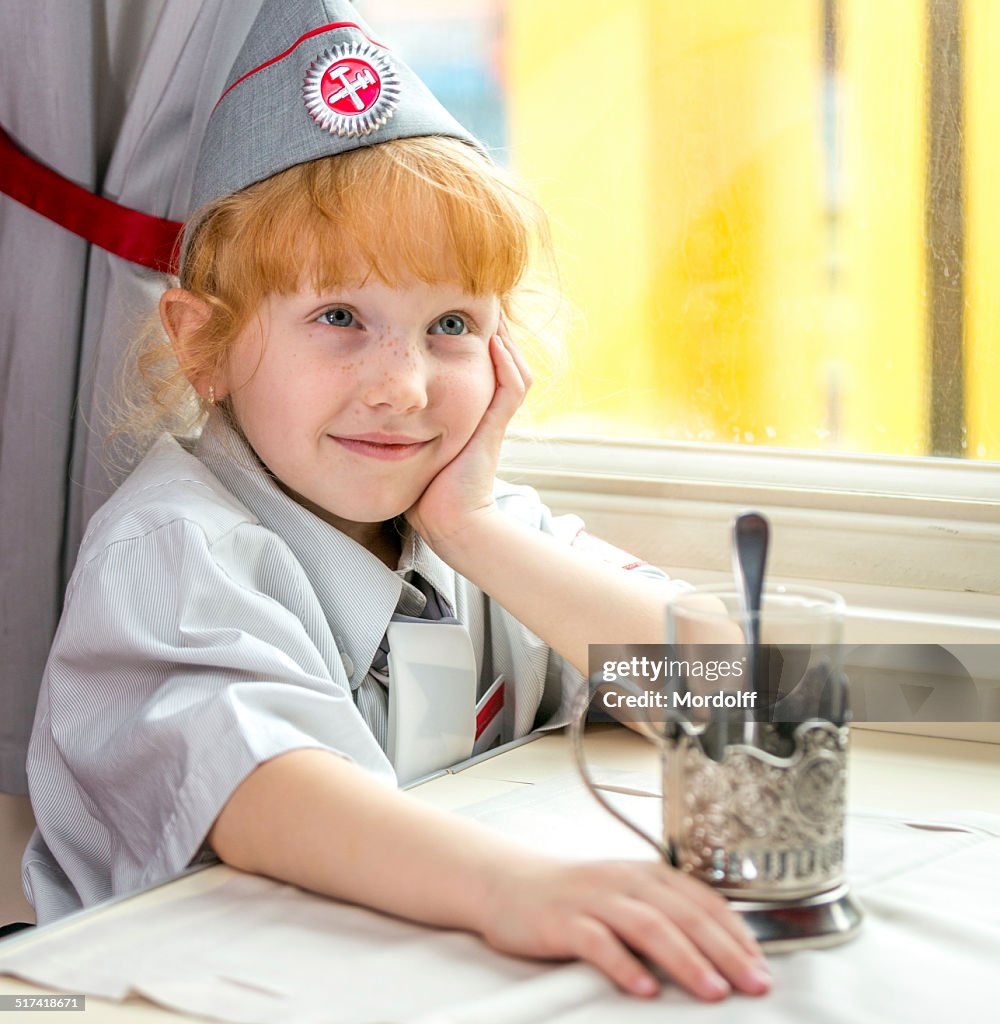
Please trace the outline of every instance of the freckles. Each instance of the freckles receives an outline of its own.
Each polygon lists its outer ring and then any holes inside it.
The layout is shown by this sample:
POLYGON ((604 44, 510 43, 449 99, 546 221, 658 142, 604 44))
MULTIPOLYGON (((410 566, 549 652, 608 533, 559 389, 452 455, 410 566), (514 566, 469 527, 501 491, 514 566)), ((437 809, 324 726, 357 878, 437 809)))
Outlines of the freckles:
POLYGON ((495 381, 487 376, 451 370, 444 370, 437 375, 436 381, 439 399, 456 407, 466 408, 487 404, 495 391, 495 381))

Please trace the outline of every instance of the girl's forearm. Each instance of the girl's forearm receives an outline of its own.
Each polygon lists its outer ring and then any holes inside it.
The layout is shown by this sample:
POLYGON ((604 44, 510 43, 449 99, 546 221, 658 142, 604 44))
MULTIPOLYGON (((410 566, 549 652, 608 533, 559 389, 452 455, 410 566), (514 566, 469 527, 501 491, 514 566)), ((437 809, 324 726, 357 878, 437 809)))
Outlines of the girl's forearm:
POLYGON ((524 851, 477 824, 439 811, 383 784, 352 763, 325 750, 303 749, 283 754, 259 766, 234 792, 211 829, 209 843, 224 862, 242 870, 265 875, 321 893, 429 924, 482 932, 481 911, 487 904, 489 880, 501 858, 509 861, 524 856, 524 851))
POLYGON ((380 783, 357 766, 323 749, 289 751, 256 768, 235 791, 210 830, 209 841, 224 861, 237 868, 274 877, 340 899, 432 925, 474 931, 501 952, 553 960, 587 958, 627 991, 649 996, 659 985, 637 956, 644 956, 704 999, 721 999, 733 986, 759 995, 771 984, 761 972, 760 951, 721 898, 696 881, 656 861, 592 862, 559 861, 517 846, 479 824, 438 811, 380 783))
POLYGON ((473 582, 584 674, 588 672, 588 643, 664 643, 666 607, 672 595, 668 588, 651 579, 634 577, 616 567, 576 553, 552 537, 531 528, 496 510, 481 516, 458 534, 444 540, 430 540, 438 554, 462 575, 473 582))

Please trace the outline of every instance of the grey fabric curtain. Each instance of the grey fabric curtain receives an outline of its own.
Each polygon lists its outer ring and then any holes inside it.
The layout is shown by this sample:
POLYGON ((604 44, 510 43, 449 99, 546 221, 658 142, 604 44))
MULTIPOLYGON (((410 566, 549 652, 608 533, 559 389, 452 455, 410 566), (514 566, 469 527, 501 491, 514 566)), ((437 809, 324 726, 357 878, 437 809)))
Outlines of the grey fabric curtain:
MULTIPOLYGON (((59 616, 63 593, 86 522, 114 486, 104 454, 101 407, 110 391, 123 350, 135 330, 153 310, 166 279, 94 247, 6 197, 0 196, 0 651, 0 792, 25 793, 24 759, 45 659, 59 616)), ((71 180, 131 208, 177 220, 186 218, 192 173, 203 128, 261 0, 4 0, 0 7, 0 120, 24 149, 71 180)))

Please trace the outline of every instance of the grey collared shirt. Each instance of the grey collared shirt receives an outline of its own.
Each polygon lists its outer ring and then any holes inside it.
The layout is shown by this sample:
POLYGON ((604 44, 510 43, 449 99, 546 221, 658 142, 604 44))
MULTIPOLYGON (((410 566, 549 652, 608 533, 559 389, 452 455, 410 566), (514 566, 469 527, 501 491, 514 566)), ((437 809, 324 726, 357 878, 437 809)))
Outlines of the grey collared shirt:
MULTIPOLYGON (((499 674, 508 680, 508 739, 565 721, 572 688, 581 681, 540 639, 438 558, 418 534, 409 533, 397 571, 282 493, 241 440, 215 415, 192 451, 170 436, 161 438, 115 495, 93 517, 81 547, 43 680, 28 758, 29 784, 38 827, 23 857, 22 881, 40 922, 171 877, 197 857, 209 830, 230 795, 257 765, 287 751, 308 747, 332 750, 394 786, 396 777, 355 696, 370 671, 390 620, 415 573, 471 633, 481 694, 499 674), (547 687, 545 721, 535 721, 547 687)), ((497 483, 499 507, 535 528, 559 535, 580 528, 576 517, 552 517, 532 490, 497 483)))

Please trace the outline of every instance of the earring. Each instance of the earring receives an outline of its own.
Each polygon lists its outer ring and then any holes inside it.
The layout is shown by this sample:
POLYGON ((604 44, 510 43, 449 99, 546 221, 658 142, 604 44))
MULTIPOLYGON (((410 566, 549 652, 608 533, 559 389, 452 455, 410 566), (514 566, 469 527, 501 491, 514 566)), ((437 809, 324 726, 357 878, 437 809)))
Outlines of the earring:
POLYGON ((210 406, 214 406, 216 401, 215 394, 215 390, 214 385, 210 384, 208 388, 208 392, 207 399, 210 406))

